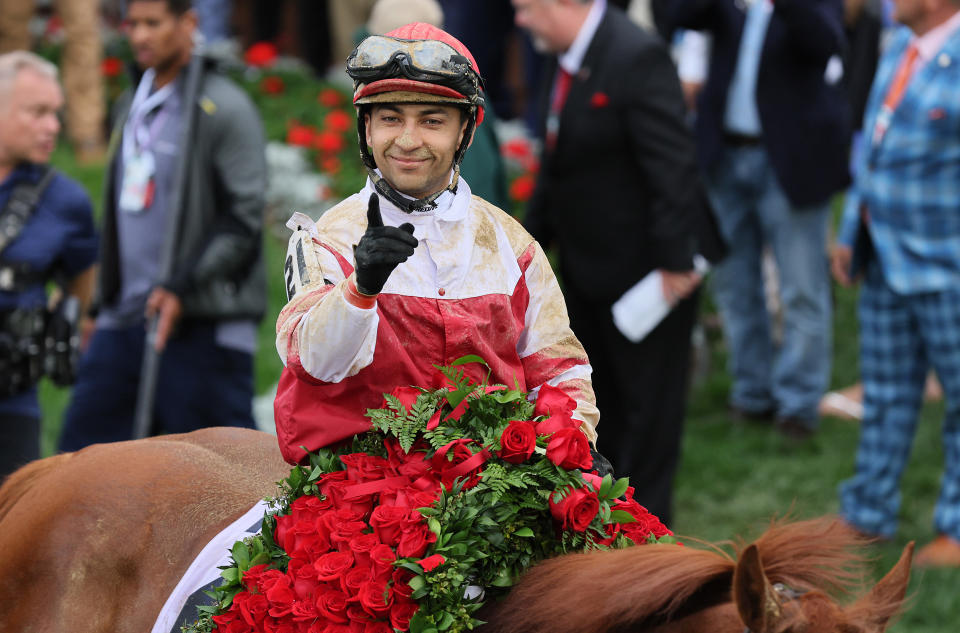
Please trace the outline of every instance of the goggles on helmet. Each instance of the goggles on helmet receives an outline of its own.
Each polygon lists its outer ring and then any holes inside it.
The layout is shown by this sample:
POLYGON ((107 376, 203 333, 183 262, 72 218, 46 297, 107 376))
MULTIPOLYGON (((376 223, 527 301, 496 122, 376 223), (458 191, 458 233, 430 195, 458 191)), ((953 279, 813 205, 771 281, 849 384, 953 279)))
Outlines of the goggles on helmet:
POLYGON ((349 76, 357 82, 366 83, 403 76, 409 79, 445 86, 459 93, 472 103, 483 102, 479 92, 483 86, 482 80, 470 63, 468 59, 451 46, 438 40, 408 40, 382 36, 370 36, 361 42, 347 59, 346 70, 349 76))

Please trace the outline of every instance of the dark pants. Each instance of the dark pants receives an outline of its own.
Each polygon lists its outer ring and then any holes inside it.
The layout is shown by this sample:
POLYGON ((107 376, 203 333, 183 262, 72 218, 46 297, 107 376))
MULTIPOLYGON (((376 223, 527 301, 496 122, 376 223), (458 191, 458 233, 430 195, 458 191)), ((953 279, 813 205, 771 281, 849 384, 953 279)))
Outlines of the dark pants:
POLYGON ((690 357, 690 339, 697 312, 698 294, 682 302, 644 339, 634 344, 621 334, 612 321, 609 302, 584 301, 568 289, 566 295, 572 329, 587 351, 593 371, 592 381, 601 415, 598 429, 598 450, 611 461, 616 477, 628 476, 635 489, 635 499, 669 526, 672 521, 673 484, 678 464, 686 403, 690 357))
POLYGON ((40 419, 29 416, 8 414, 0 416, 0 484, 11 473, 28 462, 38 459, 40 455, 40 419))
MULTIPOLYGON (((250 354, 222 347, 216 344, 213 323, 181 323, 176 337, 170 340, 162 356, 158 376, 151 434, 187 432, 205 427, 222 426, 254 427, 251 409, 253 391, 252 358, 250 354)), ((131 439, 144 345, 145 331, 142 325, 121 329, 97 329, 80 363, 77 381, 66 414, 59 447, 60 451, 74 451, 91 444, 131 439)))

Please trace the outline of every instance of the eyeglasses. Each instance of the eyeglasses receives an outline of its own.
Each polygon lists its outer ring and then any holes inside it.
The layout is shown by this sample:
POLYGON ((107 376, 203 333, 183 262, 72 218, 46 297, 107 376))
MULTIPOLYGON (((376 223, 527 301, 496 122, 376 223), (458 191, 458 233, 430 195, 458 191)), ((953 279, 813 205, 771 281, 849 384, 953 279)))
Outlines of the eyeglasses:
POLYGON ((442 85, 453 89, 473 101, 477 99, 483 86, 482 80, 465 56, 446 43, 435 40, 406 40, 382 36, 371 36, 362 41, 347 60, 346 69, 349 76, 356 81, 368 83, 401 75, 409 79, 442 85))

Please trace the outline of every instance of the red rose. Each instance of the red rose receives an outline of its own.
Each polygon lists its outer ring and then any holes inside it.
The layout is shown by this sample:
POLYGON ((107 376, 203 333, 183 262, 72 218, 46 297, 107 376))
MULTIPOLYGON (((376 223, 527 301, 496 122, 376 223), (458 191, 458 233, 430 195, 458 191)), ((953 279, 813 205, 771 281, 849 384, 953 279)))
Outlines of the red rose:
POLYGON ((260 83, 260 89, 264 94, 273 95, 278 95, 283 93, 285 89, 285 84, 282 78, 271 74, 270 76, 264 77, 260 83))
POLYGON ((323 581, 336 581, 352 567, 354 560, 353 554, 347 550, 343 552, 333 552, 322 555, 314 562, 314 566, 317 571, 318 580, 323 581))
POLYGON ((355 125, 355 120, 349 115, 345 111, 337 109, 329 112, 324 118, 324 128, 337 132, 345 132, 355 125))
POLYGON ((400 557, 419 557, 424 554, 429 544, 436 542, 437 535, 429 529, 427 525, 421 521, 409 524, 404 528, 397 547, 397 552, 400 557))
POLYGON ((272 618, 267 618, 264 622, 263 629, 265 633, 298 633, 298 630, 303 630, 295 628, 293 624, 286 622, 278 622, 272 618))
POLYGON ((393 591, 386 581, 378 580, 365 582, 361 587, 358 595, 360 606, 370 615, 376 617, 387 616, 393 603, 393 591))
POLYGON ((361 566, 367 566, 371 564, 370 553, 374 547, 380 543, 379 539, 375 533, 356 534, 349 540, 349 548, 354 554, 356 565, 361 566))
POLYGON ((290 560, 288 564, 287 575, 294 579, 293 589, 294 593, 298 600, 307 600, 313 603, 319 586, 316 570, 311 563, 302 559, 295 558, 290 560))
POLYGON ((636 544, 644 544, 651 534, 656 538, 674 534, 658 518, 633 499, 629 499, 625 501, 617 501, 611 509, 625 511, 635 518, 635 522, 621 524, 621 532, 636 544))
POLYGON ((366 481, 379 480, 384 478, 384 471, 389 468, 389 462, 384 458, 377 456, 373 456, 362 453, 355 453, 340 456, 340 460, 346 468, 347 478, 351 481, 366 481))
POLYGON ((560 467, 569 470, 575 469, 588 470, 592 465, 593 459, 590 453, 589 444, 584 434, 577 429, 561 429, 551 436, 547 446, 546 456, 551 462, 560 467))
POLYGON ((314 145, 317 149, 326 154, 335 154, 340 152, 345 147, 345 143, 341 133, 328 130, 324 130, 316 134, 314 141, 314 145))
POLYGON ((568 413, 557 413, 536 423, 535 429, 538 436, 550 435, 562 429, 578 429, 581 423, 576 420, 568 413))
POLYGON ((502 459, 510 463, 517 464, 524 462, 532 455, 536 446, 536 430, 531 423, 524 421, 510 421, 500 438, 501 448, 499 455, 502 459))
POLYGON ((252 591, 258 586, 262 576, 267 571, 268 567, 266 564, 260 564, 249 568, 249 569, 243 573, 242 586, 248 591, 252 591))
POLYGON ((311 126, 298 124, 294 123, 288 127, 286 143, 290 145, 302 147, 311 147, 314 143, 316 135, 316 130, 311 126))
POLYGON ((385 621, 378 621, 366 622, 362 633, 394 633, 394 629, 385 621))
POLYGON ((435 554, 416 562, 423 568, 424 572, 429 572, 446 562, 446 560, 441 554, 435 554))
POLYGON ((256 626, 263 621, 267 614, 269 607, 268 600, 265 596, 241 591, 234 598, 234 603, 244 621, 251 626, 256 626))
POLYGON ((121 60, 115 57, 106 57, 102 60, 101 67, 102 75, 109 78, 117 77, 123 70, 123 64, 121 60))
POLYGON ((330 549, 330 544, 328 530, 320 520, 305 518, 298 521, 284 531, 280 530, 280 523, 278 519, 278 527, 275 540, 291 557, 308 559, 314 558, 330 549))
POLYGON ((594 539, 597 544, 609 546, 613 544, 616 539, 617 534, 619 534, 621 529, 621 524, 617 523, 612 523, 604 525, 604 537, 594 539))
POLYGON ((319 614, 332 622, 339 623, 348 623, 347 612, 348 596, 344 592, 331 588, 320 591, 316 601, 316 607, 319 614))
POLYGON ((580 474, 584 480, 590 484, 594 491, 599 492, 602 485, 602 478, 597 475, 590 472, 584 472, 580 474))
POLYGON ((380 505, 373 509, 369 522, 381 543, 394 546, 399 540, 402 529, 409 520, 411 510, 405 507, 385 506, 380 505))
POLYGON ((294 602, 292 610, 290 614, 294 621, 303 622, 311 622, 318 617, 318 612, 315 603, 311 600, 299 600, 294 602))
POLYGON ((514 179, 509 188, 509 197, 516 202, 527 202, 531 197, 535 187, 535 178, 530 174, 523 174, 514 179))
POLYGON ((390 620, 392 627, 406 632, 409 628, 409 621, 417 611, 419 607, 418 603, 411 601, 395 601, 390 613, 390 620))
POLYGON ((539 388, 535 404, 534 417, 562 414, 571 414, 576 408, 576 401, 568 395, 563 390, 548 384, 543 384, 539 388))
POLYGON ((410 601, 414 589, 409 585, 409 581, 415 576, 412 572, 403 568, 394 568, 390 577, 394 591, 396 600, 403 601, 410 601))
POLYGON ((389 576, 393 573, 394 568, 393 564, 396 559, 396 555, 389 545, 381 544, 373 548, 370 553, 371 562, 373 567, 373 572, 376 577, 389 576))
POLYGON ((257 587, 259 591, 259 593, 264 594, 279 581, 285 577, 285 574, 281 571, 277 569, 268 569, 261 574, 257 587))
POLYGON ((351 596, 356 596, 361 585, 366 582, 373 579, 372 567, 354 567, 345 573, 340 579, 340 586, 346 595, 351 596))
POLYGON ((584 532, 599 511, 600 504, 597 494, 588 488, 579 488, 569 492, 560 501, 554 502, 556 492, 552 493, 550 499, 550 511, 555 520, 559 521, 564 529, 569 529, 579 532, 584 532))
POLYGON ((270 602, 269 615, 276 617, 280 617, 290 613, 296 596, 293 590, 293 579, 285 575, 275 582, 265 593, 266 599, 270 602))
POLYGON ((247 65, 257 67, 264 67, 270 65, 276 58, 278 53, 276 46, 269 42, 259 42, 252 45, 245 53, 244 58, 247 65))
POLYGON ((343 96, 336 90, 331 88, 327 88, 320 91, 316 100, 322 105, 328 107, 335 107, 341 104, 343 100, 343 96))

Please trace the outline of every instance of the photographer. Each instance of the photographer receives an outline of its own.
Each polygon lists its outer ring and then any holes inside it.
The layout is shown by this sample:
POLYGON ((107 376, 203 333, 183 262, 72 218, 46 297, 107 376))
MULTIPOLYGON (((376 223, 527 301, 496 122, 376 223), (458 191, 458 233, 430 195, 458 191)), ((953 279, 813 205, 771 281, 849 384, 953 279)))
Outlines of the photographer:
POLYGON ((0 480, 27 461, 39 458, 40 414, 36 384, 45 374, 61 385, 71 382, 77 345, 76 320, 86 307, 92 293, 97 245, 90 201, 81 186, 46 165, 56 145, 63 98, 56 67, 32 53, 17 51, 0 55, 0 480), (47 286, 59 286, 48 297, 47 286))

